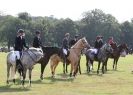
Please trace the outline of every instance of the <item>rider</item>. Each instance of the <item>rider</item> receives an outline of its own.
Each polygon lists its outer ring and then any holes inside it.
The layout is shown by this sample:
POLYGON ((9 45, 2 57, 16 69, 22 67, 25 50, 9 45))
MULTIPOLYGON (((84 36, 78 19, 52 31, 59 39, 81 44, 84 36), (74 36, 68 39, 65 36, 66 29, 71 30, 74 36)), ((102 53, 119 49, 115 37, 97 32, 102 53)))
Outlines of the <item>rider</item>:
POLYGON ((66 58, 68 57, 69 53, 68 49, 69 51, 69 39, 70 35, 71 34, 67 33, 66 32, 65 37, 62 42, 62 46, 64 58, 65 63, 64 61, 65 64, 66 62, 66 58))
POLYGON ((103 36, 97 36, 95 43, 95 48, 100 49, 102 47, 103 43, 103 36))
POLYGON ((96 54, 98 54, 99 50, 103 45, 103 36, 97 36, 96 39, 94 48, 96 48, 98 50, 96 54))
POLYGON ((33 43, 33 47, 38 48, 40 48, 42 45, 40 34, 40 31, 37 30, 35 33, 36 35, 34 38, 33 43))
POLYGON ((24 30, 23 29, 19 29, 17 33, 17 35, 15 39, 15 42, 14 51, 18 52, 18 55, 16 59, 16 65, 20 64, 22 67, 22 64, 20 60, 21 54, 22 56, 22 52, 24 49, 24 47, 28 49, 30 47, 26 46, 24 35, 25 36, 24 30))
POLYGON ((75 35, 74 39, 72 39, 69 43, 69 45, 70 47, 74 45, 79 39, 79 35, 75 35))
POLYGON ((113 45, 111 44, 115 44, 114 43, 113 37, 109 37, 108 44, 113 45))

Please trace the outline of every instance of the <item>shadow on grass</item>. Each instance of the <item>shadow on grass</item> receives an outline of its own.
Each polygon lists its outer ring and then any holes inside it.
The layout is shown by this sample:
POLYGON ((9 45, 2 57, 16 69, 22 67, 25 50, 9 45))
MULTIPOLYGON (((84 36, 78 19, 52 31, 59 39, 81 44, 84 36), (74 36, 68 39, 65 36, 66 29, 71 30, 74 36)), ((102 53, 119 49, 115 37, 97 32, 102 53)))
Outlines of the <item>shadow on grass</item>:
POLYGON ((112 69, 108 69, 108 71, 120 72, 126 72, 123 70, 118 70, 112 69))
MULTIPOLYGON (((100 70, 98 75, 97 72, 98 71, 92 71, 90 72, 86 72, 81 74, 81 75, 94 76, 98 76, 103 77, 104 74, 108 74, 106 71, 103 75, 101 71, 100 70)), ((111 74, 110 72, 109 74, 111 74)))
POLYGON ((74 78, 66 77, 69 75, 65 76, 62 74, 57 74, 62 77, 57 77, 51 78, 53 77, 46 77, 43 79, 50 80, 52 83, 60 81, 67 82, 73 82, 74 80, 74 78))
POLYGON ((0 86, 0 92, 25 92, 31 90, 29 88, 25 88, 21 87, 14 88, 10 87, 13 85, 11 83, 10 85, 0 86))

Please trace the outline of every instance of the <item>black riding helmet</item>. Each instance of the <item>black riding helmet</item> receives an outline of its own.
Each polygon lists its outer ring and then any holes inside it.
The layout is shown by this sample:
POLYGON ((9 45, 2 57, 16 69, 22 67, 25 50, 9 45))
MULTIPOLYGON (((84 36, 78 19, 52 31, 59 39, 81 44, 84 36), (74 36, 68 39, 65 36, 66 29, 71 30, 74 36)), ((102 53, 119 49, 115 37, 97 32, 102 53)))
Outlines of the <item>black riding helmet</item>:
POLYGON ((41 33, 38 29, 35 33, 36 34, 40 34, 41 33))
POLYGON ((18 32, 19 33, 24 33, 24 30, 23 29, 19 29, 18 32))

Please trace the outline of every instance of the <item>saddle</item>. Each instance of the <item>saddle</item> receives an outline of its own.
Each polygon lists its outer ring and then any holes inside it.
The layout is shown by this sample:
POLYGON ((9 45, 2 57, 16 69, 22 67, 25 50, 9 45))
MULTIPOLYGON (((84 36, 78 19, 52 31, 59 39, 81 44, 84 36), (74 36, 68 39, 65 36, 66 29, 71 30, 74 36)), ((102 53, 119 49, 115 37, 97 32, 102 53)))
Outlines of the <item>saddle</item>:
POLYGON ((98 51, 98 49, 94 48, 95 49, 90 49, 92 54, 97 55, 98 51))
POLYGON ((98 49, 94 48, 93 49, 89 49, 91 50, 91 54, 94 55, 94 59, 97 59, 98 51, 98 49))

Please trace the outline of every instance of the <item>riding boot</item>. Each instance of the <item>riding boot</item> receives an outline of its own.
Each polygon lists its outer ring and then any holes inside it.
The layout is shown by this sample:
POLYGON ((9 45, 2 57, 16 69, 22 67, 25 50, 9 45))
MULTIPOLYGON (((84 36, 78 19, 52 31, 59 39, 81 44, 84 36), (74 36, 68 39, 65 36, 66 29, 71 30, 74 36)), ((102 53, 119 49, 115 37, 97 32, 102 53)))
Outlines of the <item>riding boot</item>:
POLYGON ((16 66, 19 72, 23 71, 23 67, 22 63, 20 59, 17 59, 16 62, 16 66))

